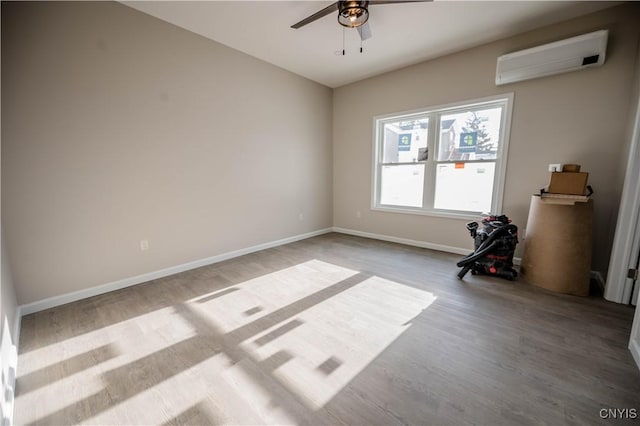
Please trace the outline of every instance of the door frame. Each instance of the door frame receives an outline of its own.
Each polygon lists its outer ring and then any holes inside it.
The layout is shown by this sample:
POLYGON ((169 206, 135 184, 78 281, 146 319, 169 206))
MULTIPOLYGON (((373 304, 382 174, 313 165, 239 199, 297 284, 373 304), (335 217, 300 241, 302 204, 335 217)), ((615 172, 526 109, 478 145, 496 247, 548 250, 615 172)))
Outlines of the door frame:
POLYGON ((605 299, 615 302, 628 304, 631 300, 633 279, 627 278, 628 268, 634 268, 640 252, 640 96, 639 94, 636 112, 625 177, 617 223, 604 294, 605 299))
MULTIPOLYGON (((628 269, 636 267, 640 250, 640 93, 638 93, 638 101, 636 106, 635 119, 628 159, 618 218, 604 296, 608 300, 620 303, 630 303, 632 298, 633 279, 627 277, 628 269)), ((640 309, 636 308, 631 332, 628 347, 639 369, 640 367, 640 309)), ((637 286, 640 281, 636 281, 637 286)))

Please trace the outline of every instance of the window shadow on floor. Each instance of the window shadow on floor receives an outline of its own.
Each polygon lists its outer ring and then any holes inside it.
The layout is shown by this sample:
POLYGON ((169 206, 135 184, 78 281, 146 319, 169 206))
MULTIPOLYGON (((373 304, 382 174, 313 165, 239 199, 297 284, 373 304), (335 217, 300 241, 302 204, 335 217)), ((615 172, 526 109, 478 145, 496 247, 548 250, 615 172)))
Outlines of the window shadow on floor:
POLYGON ((293 317, 315 305, 323 302, 357 285, 371 276, 366 274, 358 273, 255 320, 243 326, 226 333, 206 318, 189 304, 183 303, 174 306, 176 312, 195 329, 195 336, 180 341, 127 364, 108 371, 101 376, 104 386, 101 390, 27 424, 67 424, 71 418, 75 423, 83 423, 88 419, 127 401, 139 394, 219 354, 223 354, 252 378, 254 383, 262 383, 265 390, 279 396, 273 398, 273 403, 281 407, 288 413, 303 421, 313 414, 304 403, 296 398, 296 392, 290 390, 270 373, 293 357, 287 351, 281 351, 263 360, 257 360, 241 346, 242 342, 272 327, 290 319, 285 325, 262 337, 261 343, 265 344, 281 336, 302 323, 293 317))

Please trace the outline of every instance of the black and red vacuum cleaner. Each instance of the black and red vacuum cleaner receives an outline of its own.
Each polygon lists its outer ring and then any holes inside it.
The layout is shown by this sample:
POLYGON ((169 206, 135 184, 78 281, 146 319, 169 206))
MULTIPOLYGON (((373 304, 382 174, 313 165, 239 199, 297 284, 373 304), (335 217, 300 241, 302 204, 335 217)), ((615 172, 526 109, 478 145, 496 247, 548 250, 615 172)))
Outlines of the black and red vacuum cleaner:
POLYGON ((474 251, 460 260, 456 265, 462 268, 458 275, 461 280, 470 270, 473 275, 480 274, 502 277, 513 281, 519 273, 513 268, 513 258, 516 246, 518 242, 517 226, 512 224, 510 219, 505 215, 496 216, 491 215, 482 219, 482 226, 480 230, 477 222, 469 222, 466 226, 471 236, 474 240, 474 251))

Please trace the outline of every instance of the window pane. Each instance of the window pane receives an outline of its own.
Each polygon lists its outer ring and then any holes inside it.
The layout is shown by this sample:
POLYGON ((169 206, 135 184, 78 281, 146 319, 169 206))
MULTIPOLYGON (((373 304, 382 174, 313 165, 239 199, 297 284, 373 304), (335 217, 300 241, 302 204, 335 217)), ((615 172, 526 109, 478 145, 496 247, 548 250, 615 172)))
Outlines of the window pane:
POLYGON ((384 136, 382 163, 408 162, 426 161, 427 155, 428 119, 422 118, 423 119, 405 120, 385 123, 383 128, 384 136))
POLYGON ((502 107, 493 107, 481 110, 475 110, 442 115, 440 123, 440 137, 438 153, 438 161, 452 161, 486 159, 495 160, 498 148, 502 111, 502 107))
POLYGON ((440 209, 490 213, 491 208, 495 167, 495 162, 475 163, 438 164, 437 169, 434 208, 440 209))
POLYGON ((380 200, 380 204, 413 207, 422 207, 425 164, 417 164, 415 165, 406 165, 382 166, 380 200))

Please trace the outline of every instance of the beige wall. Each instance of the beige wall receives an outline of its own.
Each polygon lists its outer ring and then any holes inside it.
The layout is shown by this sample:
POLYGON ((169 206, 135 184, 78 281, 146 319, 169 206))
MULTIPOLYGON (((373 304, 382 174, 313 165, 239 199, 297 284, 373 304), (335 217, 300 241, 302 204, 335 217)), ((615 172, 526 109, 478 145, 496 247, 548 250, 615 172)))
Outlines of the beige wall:
POLYGON ((620 150, 627 146, 626 133, 632 81, 636 59, 640 17, 639 4, 627 4, 560 24, 548 27, 392 72, 339 88, 334 91, 334 226, 451 246, 471 249, 473 245, 464 225, 466 220, 370 211, 371 197, 373 131, 372 116, 510 92, 515 94, 503 209, 522 229, 526 227, 530 196, 548 183, 547 164, 552 163, 577 163, 590 173, 590 183, 595 189, 595 256, 592 268, 606 273, 621 189, 618 169, 627 165, 621 162, 620 150), (610 34, 606 65, 599 68, 538 79, 499 87, 494 86, 496 58, 503 54, 599 29, 610 29, 610 34), (362 212, 362 218, 355 217, 357 210, 362 212))
POLYGON ((18 301, 23 304, 246 247, 329 227, 332 223, 332 93, 330 89, 119 4, 98 2, 2 3, 2 144, 2 208, 5 236, 11 254, 18 301), (141 239, 148 239, 151 249, 143 253, 138 246, 141 239))

